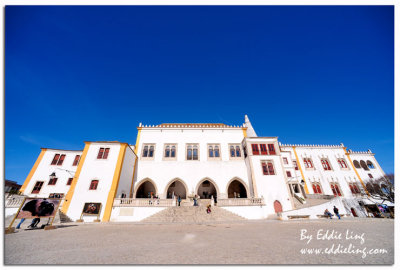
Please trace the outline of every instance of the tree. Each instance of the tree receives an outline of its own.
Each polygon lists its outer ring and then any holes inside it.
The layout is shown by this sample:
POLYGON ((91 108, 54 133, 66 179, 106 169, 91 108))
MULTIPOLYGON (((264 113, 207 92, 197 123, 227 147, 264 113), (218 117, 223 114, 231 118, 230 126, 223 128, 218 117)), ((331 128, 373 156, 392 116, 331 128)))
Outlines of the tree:
POLYGON ((394 203, 394 177, 393 173, 377 179, 372 179, 367 182, 366 187, 367 190, 372 198, 379 200, 382 200, 382 204, 386 201, 390 201, 388 202, 394 203))

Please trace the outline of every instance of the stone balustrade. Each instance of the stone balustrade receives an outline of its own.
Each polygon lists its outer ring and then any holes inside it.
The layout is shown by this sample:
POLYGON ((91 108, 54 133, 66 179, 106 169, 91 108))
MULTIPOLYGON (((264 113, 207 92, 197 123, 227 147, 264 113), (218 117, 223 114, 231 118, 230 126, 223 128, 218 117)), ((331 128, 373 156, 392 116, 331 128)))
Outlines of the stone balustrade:
POLYGON ((262 198, 230 198, 226 199, 218 199, 217 204, 217 206, 261 206, 265 205, 264 199, 262 198))
POLYGON ((174 206, 176 205, 176 201, 172 199, 159 199, 139 198, 119 198, 114 200, 114 202, 113 206, 116 207, 165 207, 174 206))

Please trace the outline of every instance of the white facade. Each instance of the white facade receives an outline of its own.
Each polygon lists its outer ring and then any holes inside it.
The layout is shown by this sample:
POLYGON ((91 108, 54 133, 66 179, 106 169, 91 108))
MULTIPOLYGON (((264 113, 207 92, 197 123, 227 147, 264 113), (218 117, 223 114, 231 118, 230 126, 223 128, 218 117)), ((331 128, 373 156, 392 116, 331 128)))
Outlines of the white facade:
MULTIPOLYGON (((276 137, 258 137, 246 115, 244 124, 240 126, 231 126, 223 124, 164 124, 153 126, 139 125, 135 146, 117 142, 86 142, 83 151, 73 151, 44 149, 27 178, 21 190, 26 196, 48 197, 52 192, 65 194, 61 210, 73 220, 91 221, 97 219, 104 221, 138 221, 175 204, 175 200, 178 196, 187 202, 195 196, 215 201, 217 205, 249 219, 275 217, 278 212, 295 213, 297 200, 301 202, 313 194, 337 196, 350 201, 358 196, 349 188, 355 183, 361 190, 368 179, 383 177, 384 173, 371 152, 350 152, 342 145, 281 145, 276 137), (84 204, 90 202, 102 204, 101 212, 98 217, 82 215, 84 204), (66 154, 63 165, 51 165, 56 154, 66 154), (44 181, 39 193, 32 194, 36 181, 44 181), (56 185, 49 185, 50 175, 55 172, 58 179, 56 185), (353 160, 364 161, 367 167, 354 168, 353 160), (78 166, 72 166, 76 154, 82 156, 78 166), (71 185, 67 185, 67 180, 74 176, 71 185), (157 205, 153 205, 153 198, 158 200, 157 205), (92 181, 98 181, 94 189, 92 181)), ((321 207, 313 207, 313 211, 321 207)), ((304 213, 306 209, 297 212, 304 213)))

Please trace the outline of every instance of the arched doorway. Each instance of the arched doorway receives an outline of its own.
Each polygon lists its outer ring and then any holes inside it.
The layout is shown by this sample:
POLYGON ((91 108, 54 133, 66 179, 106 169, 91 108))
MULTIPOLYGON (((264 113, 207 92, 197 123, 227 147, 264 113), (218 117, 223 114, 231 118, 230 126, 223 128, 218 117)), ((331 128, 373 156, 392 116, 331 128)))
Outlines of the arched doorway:
POLYGON ((282 212, 282 207, 281 203, 277 200, 275 200, 274 203, 274 207, 275 213, 278 213, 282 212))
POLYGON ((237 180, 234 180, 229 184, 228 189, 228 198, 247 198, 247 193, 246 188, 241 182, 237 180))
POLYGON ((187 194, 185 185, 179 180, 175 180, 169 185, 167 189, 166 196, 167 199, 171 199, 173 195, 176 197, 180 196, 182 200, 183 199, 186 199, 186 194, 187 194))
POLYGON ((201 182, 198 187, 197 194, 200 198, 201 199, 207 199, 211 198, 212 195, 214 199, 215 198, 217 197, 217 191, 215 186, 212 182, 208 180, 205 180, 201 182))
POLYGON ((147 180, 142 183, 141 183, 137 189, 136 193, 135 198, 149 198, 153 195, 154 196, 158 195, 156 193, 156 189, 154 185, 151 181, 147 180))

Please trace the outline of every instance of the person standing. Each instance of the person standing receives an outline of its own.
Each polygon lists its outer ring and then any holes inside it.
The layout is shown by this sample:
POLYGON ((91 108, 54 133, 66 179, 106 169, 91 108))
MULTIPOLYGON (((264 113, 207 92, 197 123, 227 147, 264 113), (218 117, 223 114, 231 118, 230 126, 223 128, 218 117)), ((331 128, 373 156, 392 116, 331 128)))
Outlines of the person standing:
POLYGON ((334 211, 335 215, 336 215, 340 221, 341 218, 339 214, 339 211, 337 207, 335 205, 334 207, 334 211))
POLYGON ((180 206, 181 200, 182 200, 179 194, 178 199, 178 206, 180 206))

